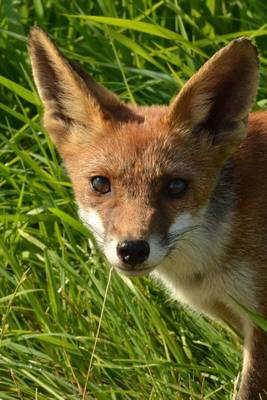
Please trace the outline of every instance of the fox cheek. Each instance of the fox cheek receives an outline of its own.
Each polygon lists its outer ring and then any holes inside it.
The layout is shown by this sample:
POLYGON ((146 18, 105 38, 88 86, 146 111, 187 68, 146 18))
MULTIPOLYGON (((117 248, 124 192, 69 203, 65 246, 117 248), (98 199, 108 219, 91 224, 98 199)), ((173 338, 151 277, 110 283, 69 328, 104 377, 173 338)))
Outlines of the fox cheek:
POLYGON ((168 235, 174 239, 175 241, 179 237, 183 235, 188 233, 198 227, 200 222, 201 222, 201 217, 204 213, 206 208, 204 207, 198 211, 196 216, 188 212, 184 212, 176 216, 175 220, 174 221, 169 228, 168 235))
POLYGON ((103 245, 105 234, 105 229, 103 223, 99 214, 93 209, 92 208, 86 209, 79 205, 79 215, 81 220, 92 232, 97 242, 100 246, 103 245))

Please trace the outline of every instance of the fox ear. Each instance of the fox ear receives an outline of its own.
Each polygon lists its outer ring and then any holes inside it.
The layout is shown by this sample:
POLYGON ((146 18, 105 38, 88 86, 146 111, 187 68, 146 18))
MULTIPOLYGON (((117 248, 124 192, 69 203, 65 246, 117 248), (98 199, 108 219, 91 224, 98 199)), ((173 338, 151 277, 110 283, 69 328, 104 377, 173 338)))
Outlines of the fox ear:
POLYGON ((256 49, 249 40, 245 38, 241 38, 233 41, 227 46, 223 48, 219 51, 207 62, 200 69, 186 84, 170 106, 169 121, 172 127, 178 129, 182 127, 193 134, 204 135, 209 137, 212 143, 221 144, 225 145, 225 142, 229 141, 229 147, 234 146, 241 141, 246 133, 246 127, 248 114, 256 95, 259 77, 259 70, 257 53, 256 49))
POLYGON ((32 28, 29 38, 29 51, 31 59, 34 79, 40 96, 44 106, 44 124, 47 130, 51 135, 54 140, 58 145, 62 139, 66 140, 66 134, 75 126, 79 125, 86 128, 86 133, 91 130, 96 131, 105 119, 113 119, 126 121, 134 117, 132 111, 113 94, 96 82, 77 65, 67 60, 55 46, 46 34, 40 28, 32 28))

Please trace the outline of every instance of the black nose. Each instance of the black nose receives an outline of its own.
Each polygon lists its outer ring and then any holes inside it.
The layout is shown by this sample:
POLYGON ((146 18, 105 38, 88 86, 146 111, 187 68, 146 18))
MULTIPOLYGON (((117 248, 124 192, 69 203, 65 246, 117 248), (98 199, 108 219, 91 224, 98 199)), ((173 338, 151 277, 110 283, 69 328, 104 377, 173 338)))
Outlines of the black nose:
POLYGON ((148 257, 150 252, 150 248, 148 242, 144 240, 125 240, 123 241, 118 243, 117 248, 117 253, 119 257, 124 263, 129 264, 133 266, 140 264, 147 260, 148 257))

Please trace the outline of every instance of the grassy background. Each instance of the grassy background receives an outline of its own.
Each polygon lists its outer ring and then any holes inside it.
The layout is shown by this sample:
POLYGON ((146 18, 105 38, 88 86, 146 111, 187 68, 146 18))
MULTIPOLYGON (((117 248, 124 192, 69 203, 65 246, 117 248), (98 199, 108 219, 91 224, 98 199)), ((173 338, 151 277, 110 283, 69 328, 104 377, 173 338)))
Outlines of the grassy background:
MULTIPOLYGON (((267 4, 261 0, 240 1, 206 0, 163 1, 141 0, 134 1, 86 0, 67 1, 47 0, 1 0, 0 7, 0 233, 0 399, 82 399, 86 376, 97 330, 107 283, 109 268, 95 248, 90 234, 77 219, 71 186, 54 148, 40 125, 41 106, 33 86, 26 46, 29 28, 37 24, 48 32, 67 56, 80 62, 87 71, 126 101, 135 101, 142 104, 167 103, 182 85, 213 52, 233 38, 246 35, 252 38, 259 48, 262 68, 262 77, 256 108, 262 108, 266 105, 267 28, 266 22, 267 4)), ((147 278, 127 280, 113 273, 108 294, 91 373, 87 385, 86 399, 230 399, 235 378, 240 368, 240 346, 236 337, 218 325, 182 309, 170 301, 163 291, 147 278)))

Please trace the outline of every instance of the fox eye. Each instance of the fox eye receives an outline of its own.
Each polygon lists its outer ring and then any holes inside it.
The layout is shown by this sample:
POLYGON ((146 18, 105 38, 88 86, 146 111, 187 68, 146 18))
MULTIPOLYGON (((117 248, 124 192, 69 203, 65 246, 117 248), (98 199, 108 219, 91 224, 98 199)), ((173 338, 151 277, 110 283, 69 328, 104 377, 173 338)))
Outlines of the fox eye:
POLYGON ((170 181, 169 182, 167 188, 167 193, 169 198, 173 198, 174 199, 182 197, 185 192, 187 188, 187 183, 185 180, 181 179, 174 179, 170 181))
POLYGON ((110 192, 111 188, 110 182, 108 178, 101 176, 96 176, 92 178, 91 179, 91 185, 94 191, 99 192, 97 193, 105 194, 109 192, 110 192))

